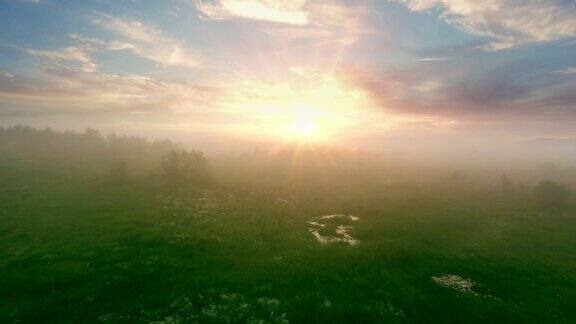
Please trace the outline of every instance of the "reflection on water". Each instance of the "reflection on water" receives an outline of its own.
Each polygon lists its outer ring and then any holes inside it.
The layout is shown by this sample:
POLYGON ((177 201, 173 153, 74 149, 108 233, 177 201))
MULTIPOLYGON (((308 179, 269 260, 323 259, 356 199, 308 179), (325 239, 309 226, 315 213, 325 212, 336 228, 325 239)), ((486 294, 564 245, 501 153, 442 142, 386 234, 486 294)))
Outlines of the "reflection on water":
POLYGON ((338 214, 334 214, 332 215, 325 215, 313 218, 312 220, 308 222, 311 226, 309 230, 311 234, 315 237, 317 241, 324 245, 325 244, 335 243, 339 242, 348 244, 352 246, 358 245, 359 241, 352 237, 350 233, 354 227, 351 225, 360 218, 352 215, 338 214))

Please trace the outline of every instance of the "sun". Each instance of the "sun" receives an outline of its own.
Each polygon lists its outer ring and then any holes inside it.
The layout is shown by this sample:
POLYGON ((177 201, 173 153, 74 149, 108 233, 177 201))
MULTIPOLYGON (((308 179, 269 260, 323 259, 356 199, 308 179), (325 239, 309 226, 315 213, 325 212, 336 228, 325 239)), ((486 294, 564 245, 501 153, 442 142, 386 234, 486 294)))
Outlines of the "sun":
POLYGON ((318 136, 318 128, 316 123, 313 118, 309 117, 301 116, 297 116, 292 122, 288 128, 291 133, 292 137, 300 139, 311 139, 318 136))
POLYGON ((319 114, 319 109, 309 105, 303 106, 292 107, 289 111, 284 113, 283 118, 280 118, 276 123, 278 131, 278 135, 289 141, 314 143, 327 141, 330 126, 325 121, 322 115, 319 114))
POLYGON ((335 145, 360 132, 360 128, 366 130, 365 125, 375 125, 377 120, 379 128, 392 123, 392 118, 381 119, 381 110, 376 110, 371 94, 348 83, 333 75, 311 76, 304 80, 300 78, 270 83, 258 82, 250 83, 241 87, 249 86, 250 91, 242 91, 230 99, 230 103, 223 105, 223 112, 236 114, 242 117, 242 122, 238 130, 249 133, 251 137, 284 143, 288 142, 335 145))

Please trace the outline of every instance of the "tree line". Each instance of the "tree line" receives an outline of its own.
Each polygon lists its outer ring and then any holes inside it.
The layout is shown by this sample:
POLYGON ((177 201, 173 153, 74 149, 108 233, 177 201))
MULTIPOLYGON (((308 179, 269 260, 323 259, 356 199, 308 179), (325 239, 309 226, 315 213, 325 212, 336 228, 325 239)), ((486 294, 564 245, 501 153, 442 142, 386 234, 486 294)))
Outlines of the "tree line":
POLYGON ((152 175, 158 176, 163 183, 170 186, 185 186, 189 184, 207 184, 210 178, 209 164, 203 152, 187 149, 169 140, 149 140, 143 137, 111 134, 105 135, 95 129, 87 129, 81 132, 75 131, 57 131, 49 128, 45 129, 38 129, 28 126, 14 126, 0 129, 0 163, 26 168, 32 168, 48 171, 64 171, 70 174, 78 174, 100 176, 118 182, 124 181, 131 176, 152 175))

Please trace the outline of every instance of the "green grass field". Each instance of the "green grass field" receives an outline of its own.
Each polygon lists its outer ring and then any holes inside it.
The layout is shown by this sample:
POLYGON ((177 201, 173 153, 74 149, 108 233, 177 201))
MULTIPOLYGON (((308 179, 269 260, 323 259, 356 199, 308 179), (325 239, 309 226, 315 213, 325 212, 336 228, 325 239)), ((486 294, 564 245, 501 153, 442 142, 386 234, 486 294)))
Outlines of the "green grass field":
MULTIPOLYGON (((495 190, 422 187, 391 184, 381 191, 360 195, 344 188, 337 193, 297 194, 266 190, 237 190, 233 187, 215 186, 184 191, 166 190, 143 177, 120 183, 111 183, 94 178, 46 172, 7 163, 2 166, 0 200, 0 323, 160 322, 165 323, 208 322, 221 323, 266 322, 272 323, 355 322, 576 322, 576 219, 574 209, 542 210, 532 205, 526 192, 505 197, 495 190), (355 246, 344 242, 319 242, 312 233, 310 224, 320 216, 333 214, 354 215, 358 220, 346 224, 348 234, 359 242, 355 246)), ((321 235, 337 237, 338 218, 322 229, 321 235)))

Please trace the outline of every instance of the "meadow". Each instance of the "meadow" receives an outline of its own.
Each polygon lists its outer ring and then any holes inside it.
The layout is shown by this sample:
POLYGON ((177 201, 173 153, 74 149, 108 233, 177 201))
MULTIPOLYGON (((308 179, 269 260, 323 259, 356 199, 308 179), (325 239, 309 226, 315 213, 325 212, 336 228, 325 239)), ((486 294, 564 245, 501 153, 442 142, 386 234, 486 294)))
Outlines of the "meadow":
POLYGON ((209 157, 195 177, 172 176, 162 166, 163 156, 178 148, 172 143, 114 136, 105 138, 97 132, 67 133, 19 127, 0 131, 0 323, 195 323, 353 323, 372 322, 413 323, 576 322, 576 209, 572 195, 558 203, 542 204, 537 189, 538 182, 554 177, 570 185, 575 173, 569 168, 530 169, 503 177, 500 172, 462 168, 413 167, 381 160, 366 153, 287 149, 273 155, 259 151, 238 156, 209 157))

